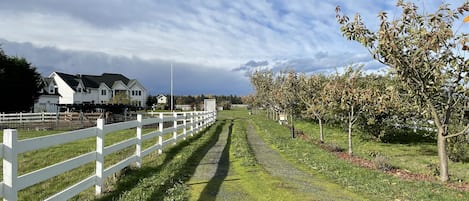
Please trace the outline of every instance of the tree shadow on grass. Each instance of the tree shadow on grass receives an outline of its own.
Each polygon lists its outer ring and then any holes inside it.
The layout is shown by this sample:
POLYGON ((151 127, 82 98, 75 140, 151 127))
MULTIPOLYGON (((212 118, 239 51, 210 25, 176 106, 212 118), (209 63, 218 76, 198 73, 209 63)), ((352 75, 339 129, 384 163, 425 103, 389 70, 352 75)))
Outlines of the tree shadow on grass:
MULTIPOLYGON (((118 200, 124 193, 136 187, 141 180, 161 173, 163 169, 168 168, 172 160, 188 145, 195 142, 208 132, 208 128, 200 133, 170 148, 166 149, 164 160, 160 165, 154 166, 149 164, 147 165, 143 164, 142 168, 126 172, 120 177, 118 182, 115 184, 116 188, 112 191, 105 194, 97 200, 102 201, 118 200)), ((225 124, 226 124, 226 119, 217 124, 214 134, 202 145, 194 151, 192 153, 183 165, 181 169, 175 170, 172 175, 167 177, 164 182, 152 184, 157 186, 151 194, 148 200, 160 200, 164 197, 166 190, 174 185, 174 182, 179 180, 183 181, 187 181, 194 172, 198 164, 209 150, 218 140, 219 136, 222 131, 225 124)), ((158 163, 158 159, 148 162, 151 163, 158 163)))
POLYGON ((201 195, 198 200, 199 201, 213 201, 216 199, 216 195, 219 193, 221 185, 225 180, 228 175, 229 170, 230 166, 230 161, 229 152, 231 144, 231 136, 232 132, 233 122, 230 122, 229 129, 228 127, 228 132, 227 141, 225 146, 220 157, 216 171, 214 175, 210 180, 201 193, 201 195))

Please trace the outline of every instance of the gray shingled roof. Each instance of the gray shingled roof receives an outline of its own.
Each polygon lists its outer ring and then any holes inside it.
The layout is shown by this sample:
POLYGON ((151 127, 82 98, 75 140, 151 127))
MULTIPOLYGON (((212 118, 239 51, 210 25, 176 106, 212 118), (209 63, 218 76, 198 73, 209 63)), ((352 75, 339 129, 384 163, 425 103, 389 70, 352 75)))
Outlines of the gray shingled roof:
POLYGON ((127 85, 128 84, 130 80, 122 74, 104 73, 101 75, 72 75, 64 73, 56 72, 56 74, 60 76, 67 84, 75 90, 75 89, 79 82, 79 80, 81 80, 86 88, 99 88, 100 83, 103 83, 109 87, 110 88, 112 88, 112 85, 117 81, 121 81, 125 84, 127 85))

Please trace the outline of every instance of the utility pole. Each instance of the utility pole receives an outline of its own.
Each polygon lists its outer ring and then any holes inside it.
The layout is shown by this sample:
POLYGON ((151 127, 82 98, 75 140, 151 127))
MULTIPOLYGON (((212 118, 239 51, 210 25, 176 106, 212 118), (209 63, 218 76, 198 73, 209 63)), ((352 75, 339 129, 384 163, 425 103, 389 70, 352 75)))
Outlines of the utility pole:
POLYGON ((171 62, 171 90, 170 88, 171 94, 171 105, 170 103, 171 107, 171 111, 175 111, 172 109, 174 109, 173 104, 173 65, 171 62))

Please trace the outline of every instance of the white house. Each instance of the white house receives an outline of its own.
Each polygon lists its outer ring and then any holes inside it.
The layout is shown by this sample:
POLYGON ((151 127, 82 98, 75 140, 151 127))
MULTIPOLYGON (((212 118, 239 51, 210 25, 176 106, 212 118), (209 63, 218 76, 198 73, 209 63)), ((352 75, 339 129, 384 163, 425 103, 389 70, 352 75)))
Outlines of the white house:
POLYGON ((43 88, 39 91, 40 95, 38 99, 36 101, 33 108, 33 112, 57 112, 58 108, 57 105, 59 102, 59 96, 56 83, 55 83, 54 79, 50 78, 42 78, 43 86, 43 88))
POLYGON ((59 104, 80 104, 84 103, 91 104, 106 104, 117 94, 124 94, 128 96, 132 105, 144 107, 146 106, 147 96, 147 91, 141 83, 134 79, 130 79, 121 74, 104 73, 101 75, 74 75, 58 72, 54 72, 48 77, 53 79, 57 86, 58 94, 60 95, 59 100, 59 104))
POLYGON ((167 102, 167 97, 164 95, 161 94, 157 96, 157 104, 167 104, 168 100, 167 102))

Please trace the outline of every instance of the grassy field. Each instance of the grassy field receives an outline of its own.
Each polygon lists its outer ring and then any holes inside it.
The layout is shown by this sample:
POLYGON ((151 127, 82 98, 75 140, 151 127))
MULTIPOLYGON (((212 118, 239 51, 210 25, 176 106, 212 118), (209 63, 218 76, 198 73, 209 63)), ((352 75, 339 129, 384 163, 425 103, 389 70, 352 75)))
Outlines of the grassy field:
MULTIPOLYGON (((469 199, 469 193, 450 189, 438 182, 412 181, 403 180, 396 177, 377 170, 370 170, 359 167, 343 160, 339 160, 334 154, 324 150, 317 145, 301 139, 291 139, 289 129, 281 126, 276 122, 266 119, 263 114, 253 115, 253 120, 265 139, 280 151, 284 156, 303 169, 317 172, 335 181, 345 187, 355 192, 368 195, 374 200, 460 200, 469 199)), ((425 153, 433 149, 431 144, 424 144, 415 147, 411 144, 393 144, 373 145, 374 142, 360 142, 356 137, 355 142, 355 148, 357 155, 362 155, 366 157, 370 151, 380 151, 384 153, 392 152, 396 155, 403 155, 407 158, 391 159, 397 161, 402 160, 400 164, 404 164, 406 159, 410 163, 421 163, 425 164, 428 161, 420 162, 416 162, 422 160, 420 153, 425 153), (372 148, 366 151, 366 147, 372 148)), ((346 138, 346 133, 338 129, 326 128, 326 142, 336 143, 340 146, 345 148, 346 138)), ((297 127, 307 133, 310 133, 313 138, 317 139, 318 128, 315 124, 304 122, 298 122, 297 127)), ((410 165, 409 168, 413 166, 418 169, 416 165, 410 165)), ((467 174, 467 167, 466 169, 463 174, 467 174)), ((394 165, 399 166, 399 162, 394 165)), ((455 168, 453 164, 453 172, 455 168)))
MULTIPOLYGON (((266 173, 256 162, 246 140, 246 123, 252 122, 261 136, 286 159, 302 170, 316 174, 335 182, 352 191, 375 200, 469 200, 469 193, 450 189, 438 182, 406 181, 377 170, 368 170, 339 159, 333 154, 308 141, 290 138, 290 130, 271 120, 267 120, 263 114, 249 115, 246 110, 221 111, 217 123, 202 133, 167 149, 162 155, 152 154, 144 158, 142 169, 127 169, 120 174, 108 180, 104 195, 98 200, 183 200, 191 198, 189 187, 185 182, 189 179, 201 159, 212 145, 217 141, 217 137, 229 121, 233 123, 231 145, 229 153, 232 160, 231 167, 240 180, 229 183, 227 188, 240 188, 257 200, 299 200, 296 196, 282 185, 282 181, 266 173)), ((412 172, 432 175, 434 170, 432 165, 437 163, 436 145, 432 142, 409 141, 405 143, 381 143, 354 138, 355 155, 365 158, 372 159, 371 153, 386 155, 393 166, 412 172)), ((87 138, 79 141, 19 155, 19 174, 27 173, 95 149, 95 138, 87 138)), ((41 200, 94 173, 94 162, 18 192, 20 200, 41 200)), ((346 148, 346 134, 342 129, 326 127, 326 143, 331 143, 346 148)), ((468 181, 469 164, 450 163, 450 173, 452 177, 468 181)), ((135 128, 106 135, 106 146, 135 136, 135 128)), ((314 139, 318 141, 318 126, 310 122, 300 121, 295 125, 314 139)), ((134 153, 134 146, 106 157, 106 167, 134 153)), ((23 139, 53 134, 62 131, 25 131, 19 130, 19 138, 23 139)), ((94 200, 94 187, 76 196, 71 200, 94 200)), ((144 142, 144 148, 149 147, 154 141, 144 142)), ((143 133, 150 132, 146 128, 143 133)))
MULTIPOLYGON (((354 155, 368 159, 373 160, 375 155, 380 155, 385 157, 392 166, 399 168, 412 173, 416 173, 428 175, 437 179, 438 172, 436 168, 438 167, 438 158, 436 140, 431 140, 426 136, 410 131, 407 133, 402 133, 398 136, 395 142, 383 143, 371 140, 363 140, 358 137, 359 131, 355 131, 356 133, 353 139, 354 151, 354 155)), ((345 149, 347 148, 347 133, 342 129, 325 126, 325 143, 333 144, 345 149)), ((452 182, 469 181, 469 164, 460 162, 456 163, 449 161, 449 169, 452 182)), ((316 123, 305 121, 297 121, 295 127, 307 133, 314 141, 319 141, 319 127, 316 123)))
MULTIPOLYGON (((96 148, 96 139, 93 137, 38 150, 28 152, 18 155, 18 174, 22 175, 48 166, 95 150, 96 148)), ((44 181, 32 186, 18 192, 19 200, 42 200, 85 178, 94 174, 96 164, 92 162, 85 165, 44 181)), ((107 146, 130 138, 135 137, 136 129, 128 129, 112 133, 106 134, 105 139, 105 146, 107 146)), ((125 149, 109 155, 105 157, 105 168, 110 166, 127 157, 131 156, 135 151, 135 147, 131 146, 125 149)), ((44 131, 18 130, 18 139, 25 139, 60 133, 66 131, 44 131)), ((94 187, 93 187, 75 197, 74 200, 90 200, 94 199, 94 187)), ((111 191, 115 189, 114 183, 116 178, 111 178, 106 181, 108 187, 103 191, 111 191)), ((157 138, 143 142, 142 148, 146 149, 157 142, 157 138)), ((155 154, 151 154, 144 159, 144 163, 161 158, 155 154)), ((143 129, 143 133, 147 133, 151 131, 157 130, 157 125, 150 128, 143 129)), ((165 139, 169 138, 173 135, 166 135, 165 139)), ((3 176, 0 173, 0 178, 3 176)))

